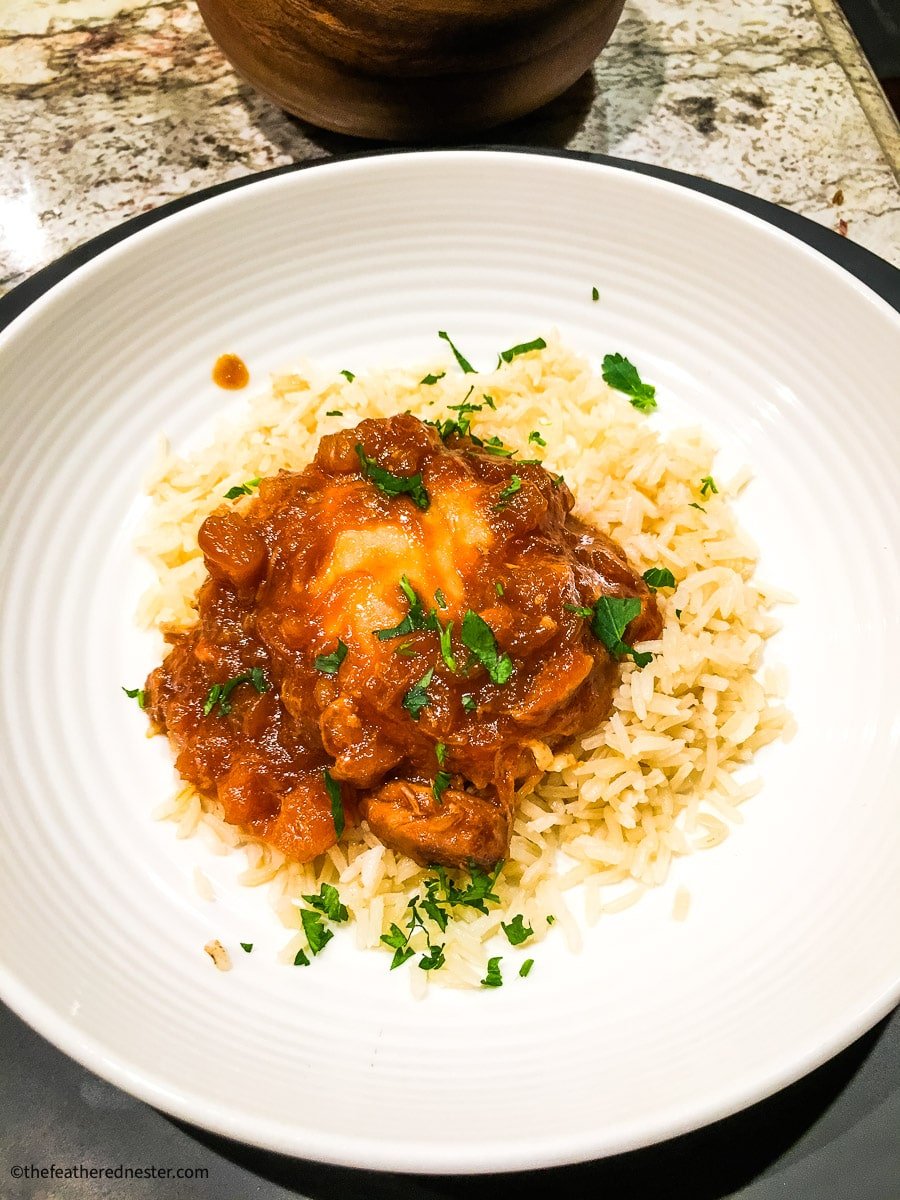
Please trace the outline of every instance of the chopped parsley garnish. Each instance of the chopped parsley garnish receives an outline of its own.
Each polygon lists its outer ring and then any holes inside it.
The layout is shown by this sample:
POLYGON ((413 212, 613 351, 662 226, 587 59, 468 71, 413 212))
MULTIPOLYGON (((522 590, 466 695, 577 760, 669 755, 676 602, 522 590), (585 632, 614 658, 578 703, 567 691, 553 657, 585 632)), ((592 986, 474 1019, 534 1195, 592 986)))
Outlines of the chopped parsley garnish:
POLYGON ((464 373, 476 373, 475 369, 461 353, 450 338, 446 331, 439 331, 438 337, 447 342, 459 366, 464 373))
POLYGON ((422 914, 428 917, 442 933, 446 931, 451 914, 449 910, 455 906, 471 907, 484 914, 488 913, 487 902, 499 903, 499 897, 492 891, 503 865, 502 860, 490 876, 471 863, 469 883, 458 885, 448 878, 445 869, 439 866, 435 868, 438 876, 424 880, 425 899, 418 895, 410 900, 407 907, 410 914, 405 934, 393 923, 389 934, 381 936, 380 940, 395 951, 391 970, 405 962, 414 953, 410 943, 417 930, 421 930, 424 935, 428 951, 425 969, 437 969, 444 965, 443 946, 434 944, 422 914))
POLYGON ((242 949, 245 953, 250 953, 253 949, 253 943, 247 943, 241 942, 240 945, 242 949))
POLYGON ((513 474, 510 478, 509 482, 503 489, 500 494, 498 503, 492 507, 496 510, 500 510, 507 506, 509 500, 522 488, 522 481, 520 476, 513 474))
POLYGON ((564 474, 560 473, 555 476, 552 481, 552 485, 557 488, 565 484, 564 474))
POLYGON ((208 716, 218 705, 218 716, 228 715, 232 710, 230 697, 235 688, 242 684, 250 683, 260 695, 269 690, 269 685, 261 668, 252 668, 250 671, 235 677, 222 684, 216 684, 211 687, 207 695, 203 709, 203 715, 208 716))
POLYGON ((401 576, 399 585, 410 604, 409 612, 398 625, 390 628, 376 630, 375 635, 380 640, 388 640, 428 628, 428 620, 420 599, 412 587, 406 575, 401 576))
POLYGON ((504 351, 500 352, 499 356, 498 367, 501 362, 509 364, 516 357, 529 352, 539 350, 546 348, 547 343, 542 337, 538 337, 529 342, 516 345, 504 351))
POLYGON ((255 477, 242 484, 231 487, 225 494, 225 498, 232 500, 244 495, 250 495, 253 491, 261 482, 260 477, 255 477))
POLYGON ((592 289, 592 299, 594 302, 599 301, 600 296, 599 295, 599 290, 595 285, 592 289))
POLYGON ((444 767, 446 763, 447 755, 447 746, 442 742, 437 742, 435 746, 435 754, 439 766, 444 767))
POLYGON ((611 354, 604 357, 602 365, 602 377, 609 386, 628 395, 631 404, 641 412, 650 412, 656 409, 655 387, 642 381, 636 368, 628 359, 620 354, 611 354))
POLYGON ((413 609, 417 606, 421 609, 421 602, 414 590, 409 582, 408 578, 405 574, 401 576, 399 585, 410 604, 413 609))
POLYGON ((677 619, 680 619, 682 614, 683 609, 675 609, 675 615, 677 619))
POLYGON ((328 410, 325 415, 331 417, 340 417, 344 415, 341 410, 328 410))
POLYGON ((432 427, 436 430, 441 440, 445 442, 452 436, 469 436, 469 425, 467 420, 458 420, 451 418, 447 418, 442 421, 433 421, 426 419, 423 423, 432 427))
POLYGON ((494 587, 495 585, 495 590, 498 597, 502 597, 504 594, 504 587, 501 581, 496 581, 494 587))
POLYGON ((356 377, 354 373, 346 369, 340 370, 340 373, 348 382, 352 382, 356 377))
POLYGON ((534 964, 534 959, 529 958, 524 961, 521 966, 519 972, 520 977, 524 978, 528 976, 534 964))
POLYGON ((462 413, 481 411, 483 406, 479 404, 474 404, 470 403, 469 398, 474 390, 474 385, 471 385, 461 403, 447 406, 452 411, 456 411, 462 413))
POLYGON ((534 934, 533 928, 524 924, 524 918, 522 914, 517 914, 510 923, 501 922, 501 927, 511 945, 516 946, 521 944, 534 934))
POLYGON ((325 674, 333 676, 337 674, 340 666, 346 657, 348 650, 348 646, 339 639, 336 650, 330 654, 326 655, 317 656, 314 663, 316 669, 325 674))
POLYGON ((412 938, 418 929, 423 931, 426 940, 427 950, 418 964, 420 968, 427 971, 440 969, 445 962, 442 945, 433 944, 418 907, 421 904, 427 915, 433 919, 442 932, 446 930, 447 916, 434 893, 438 880, 426 881, 427 896, 424 902, 418 894, 410 900, 407 906, 410 914, 405 933, 393 922, 390 927, 390 933, 381 935, 380 941, 395 951, 390 970, 395 969, 411 958, 416 951, 410 944, 412 938))
POLYGON ((436 384, 441 379, 445 377, 446 373, 443 371, 437 374, 427 374, 420 382, 420 386, 425 385, 430 386, 436 384))
POLYGON ((474 863, 469 864, 470 879, 465 887, 458 886, 448 879, 442 866, 436 868, 439 881, 445 903, 453 907, 457 905, 474 908, 484 914, 488 913, 487 902, 499 903, 501 899, 494 893, 493 888, 502 870, 504 864, 501 859, 492 874, 485 873, 474 863))
POLYGON ((547 443, 538 430, 532 430, 528 436, 528 442, 531 444, 535 444, 541 447, 546 447, 547 443))
MULTIPOLYGON (((586 619, 590 618, 592 634, 613 654, 618 656, 627 655, 640 667, 646 666, 652 659, 652 653, 637 651, 622 641, 622 634, 631 620, 638 615, 641 609, 641 603, 637 598, 602 597, 597 600, 592 608, 582 606, 564 605, 564 609, 586 619)), ((663 583, 659 586, 674 586, 674 577, 671 585, 663 583)), ((643 576, 651 575, 652 571, 643 576)))
POLYGON ((452 652, 452 647, 451 636, 454 623, 451 619, 444 628, 441 628, 438 621, 437 625, 439 632, 439 646, 442 659, 444 663, 452 673, 456 673, 457 669, 457 665, 456 660, 452 652))
POLYGON ((478 663, 486 669, 492 681, 498 685, 503 685, 508 681, 514 669, 510 655, 499 653, 495 637, 490 627, 481 616, 469 608, 464 615, 461 635, 463 643, 478 663))
MULTIPOLYGON (((435 428, 442 440, 447 441, 451 436, 468 437, 476 446, 483 447, 485 443, 471 431, 471 415, 482 411, 485 405, 491 408, 495 408, 495 403, 492 397, 484 395, 482 404, 472 403, 468 399, 475 387, 471 387, 461 404, 447 405, 450 410, 458 414, 455 418, 449 417, 441 421, 427 421, 423 422, 435 428)), ((499 437, 491 440, 491 445, 500 445, 499 437)))
POLYGON ((456 661, 450 640, 450 636, 454 630, 454 623, 450 621, 441 629, 439 620, 435 617, 434 622, 438 631, 438 641, 440 648, 440 656, 444 661, 444 665, 448 671, 452 671, 456 675, 456 661))
POLYGON ((436 890, 439 885, 439 880, 432 879, 425 881, 426 897, 422 902, 422 907, 442 932, 446 931, 449 917, 447 912, 436 894, 436 890))
POLYGON ((339 893, 335 887, 324 882, 320 887, 320 894, 303 895, 302 898, 315 909, 321 912, 330 919, 338 923, 349 921, 349 914, 346 906, 341 903, 339 893))
POLYGON ((613 654, 619 656, 627 655, 631 657, 639 667, 645 666, 652 660, 652 653, 636 651, 629 645, 622 641, 622 636, 627 626, 641 611, 641 601, 635 598, 601 596, 592 608, 591 629, 595 637, 613 654))
POLYGON ((551 926, 555 923, 556 919, 555 915, 549 914, 551 915, 547 915, 546 920, 547 924, 551 926))
POLYGON ((429 508, 430 498, 423 484, 420 472, 407 477, 398 476, 383 468, 366 454, 362 444, 357 442, 355 449, 360 462, 362 474, 391 499, 403 495, 408 495, 415 505, 424 511, 429 508))
POLYGON ((323 772, 324 782, 329 799, 336 838, 340 839, 345 827, 345 817, 343 808, 341 788, 339 784, 331 775, 328 769, 324 767, 323 772))
POLYGON ((496 404, 494 398, 490 395, 484 394, 482 395, 483 403, 493 410, 496 410, 496 404))
POLYGON ((414 657, 416 653, 416 650, 413 642, 403 642, 395 649, 395 653, 403 657, 414 657))
POLYGON ((710 494, 718 494, 718 488, 712 476, 706 476, 701 479, 700 484, 700 494, 705 498, 710 494))
POLYGON ((436 801, 440 806, 443 796, 451 782, 451 775, 447 772, 443 771, 439 771, 436 775, 433 785, 433 794, 436 801))
POLYGON ((318 912, 308 909, 301 909, 300 913, 303 929, 306 936, 310 951, 315 956, 319 954, 325 946, 334 936, 332 931, 325 927, 323 915, 318 912))
POLYGON ((516 451, 504 446, 500 437, 495 435, 482 443, 482 448, 487 452, 496 456, 511 457, 515 455, 516 451))
POLYGON ((408 931, 408 937, 411 937, 415 930, 419 928, 426 930, 424 923, 418 910, 418 906, 421 901, 421 897, 417 895, 408 902, 407 907, 410 913, 410 917, 406 927, 408 931))
MULTIPOLYGON (((375 631, 376 638, 383 641, 425 630, 429 630, 438 633, 442 658, 446 666, 454 673, 458 668, 451 649, 451 636, 453 621, 448 622, 446 628, 442 626, 435 609, 426 614, 420 598, 412 587, 407 577, 403 575, 400 581, 400 586, 410 605, 409 611, 399 624, 393 627, 375 631)), ((412 656, 415 652, 408 643, 398 648, 397 652, 405 656, 412 656)), ((445 600, 439 588, 435 595, 435 599, 445 600)))
POLYGON ((593 614, 593 608, 584 606, 580 606, 568 604, 564 604, 563 608, 566 611, 574 614, 583 618, 590 618, 593 614))
POLYGON ((128 689, 123 686, 122 690, 127 697, 137 701, 139 708, 144 709, 146 705, 146 697, 145 690, 141 688, 128 689))
POLYGON ((691 502, 689 506, 701 512, 706 513, 707 510, 699 504, 695 502, 691 502))
POLYGON ((655 591, 659 588, 674 588, 676 584, 675 578, 671 571, 666 568, 651 568, 644 572, 642 577, 647 584, 651 591, 655 591))
POLYGON ((473 403, 468 399, 474 390, 474 386, 469 389, 461 403, 447 406, 449 410, 458 413, 460 418, 465 418, 474 413, 481 412, 483 408, 483 404, 473 403))
POLYGON ((390 927, 391 933, 381 935, 380 941, 395 950, 390 969, 395 969, 409 959, 416 952, 408 944, 408 936, 393 922, 390 927))
POLYGON ((439 970, 445 963, 445 957, 443 951, 443 945, 430 945, 428 951, 419 961, 418 966, 424 971, 439 970))
POLYGON ((462 695, 461 699, 464 710, 470 712, 475 711, 477 707, 477 703, 472 695, 468 693, 462 695))
POLYGON ((501 961, 501 956, 495 956, 488 960, 487 972, 485 977, 481 981, 482 986, 495 988, 502 986, 503 982, 502 976, 499 965, 501 961))
POLYGON ((299 949, 296 954, 293 961, 293 965, 298 966, 310 966, 310 960, 303 949, 299 949))
POLYGON ((422 678, 407 691, 402 700, 402 705, 410 714, 414 720, 418 721, 422 709, 430 703, 427 689, 430 685, 434 674, 434 668, 430 668, 422 678))
POLYGON ((435 590, 434 597, 436 604, 443 610, 447 609, 448 605, 443 591, 440 587, 435 590))

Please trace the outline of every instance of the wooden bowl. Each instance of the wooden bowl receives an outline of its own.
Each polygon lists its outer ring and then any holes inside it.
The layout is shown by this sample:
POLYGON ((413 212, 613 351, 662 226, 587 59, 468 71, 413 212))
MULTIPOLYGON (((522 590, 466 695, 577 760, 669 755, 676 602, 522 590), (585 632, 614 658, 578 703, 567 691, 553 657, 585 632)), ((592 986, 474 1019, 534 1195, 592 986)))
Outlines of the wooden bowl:
POLYGON ((559 95, 585 72, 612 34, 625 0, 229 0, 197 0, 210 33, 240 75, 279 106, 312 123, 342 133, 371 138, 410 141, 464 135, 521 116, 559 95))

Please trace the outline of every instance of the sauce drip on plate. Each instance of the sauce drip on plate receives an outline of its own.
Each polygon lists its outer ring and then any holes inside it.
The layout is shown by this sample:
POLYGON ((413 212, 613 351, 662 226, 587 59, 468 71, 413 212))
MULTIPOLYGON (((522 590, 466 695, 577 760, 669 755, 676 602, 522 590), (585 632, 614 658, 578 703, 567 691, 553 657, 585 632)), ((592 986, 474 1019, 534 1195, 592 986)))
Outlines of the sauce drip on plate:
POLYGON ((227 390, 238 390, 246 386, 250 377, 248 368, 239 356, 232 354, 223 354, 216 360, 212 372, 212 379, 220 387, 227 390))

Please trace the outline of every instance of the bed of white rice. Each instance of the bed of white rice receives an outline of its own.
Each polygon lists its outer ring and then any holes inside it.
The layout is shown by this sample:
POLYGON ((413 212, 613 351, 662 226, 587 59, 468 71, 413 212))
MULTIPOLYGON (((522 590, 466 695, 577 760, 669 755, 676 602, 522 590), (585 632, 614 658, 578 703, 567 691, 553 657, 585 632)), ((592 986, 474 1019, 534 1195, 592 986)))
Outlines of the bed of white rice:
MULTIPOLYGON (((747 471, 730 480, 716 476, 713 447, 696 428, 660 438, 653 417, 636 412, 625 396, 609 389, 588 362, 553 338, 545 350, 524 355, 491 374, 465 375, 446 363, 373 373, 351 381, 304 362, 247 402, 239 416, 218 430, 213 443, 182 459, 162 444, 148 484, 152 510, 138 545, 159 578, 142 602, 139 620, 153 629, 193 622, 193 599, 205 573, 196 540, 197 527, 233 484, 308 463, 322 434, 404 410, 432 419, 463 399, 474 383, 473 401, 486 391, 497 405, 477 415, 472 428, 484 438, 495 434, 565 476, 577 499, 576 512, 619 540, 635 568, 669 567, 678 587, 658 594, 666 622, 649 666, 624 663, 611 717, 566 754, 534 745, 543 779, 519 800, 509 855, 495 889, 501 902, 486 915, 458 906, 445 934, 432 928, 432 942, 443 945, 447 964, 439 971, 418 970, 419 954, 401 968, 418 992, 432 982, 465 987, 481 985, 489 955, 502 954, 504 975, 511 977, 544 937, 563 935, 573 950, 580 949, 582 925, 635 903, 647 889, 664 884, 673 858, 717 846, 741 820, 741 806, 761 785, 745 769, 760 747, 792 732, 793 721, 783 705, 784 671, 761 664, 766 641, 780 626, 770 609, 785 597, 754 579, 756 548, 736 524, 731 502, 750 477, 747 471), (511 948, 499 925, 520 912, 535 933, 520 947, 511 948), (719 494, 700 495, 701 480, 715 476, 719 494), (419 383, 427 371, 448 373, 434 386, 419 383), (547 443, 545 450, 527 442, 536 428, 547 443)), ((244 884, 269 886, 276 914, 289 932, 282 956, 287 964, 306 945, 299 914, 303 896, 333 883, 350 912, 358 946, 392 954, 379 941, 393 923, 406 928, 408 903, 432 874, 380 844, 365 826, 348 831, 340 845, 307 866, 296 865, 224 819, 218 805, 182 785, 158 815, 178 821, 180 837, 201 832, 216 849, 245 854, 244 884)), ((673 892, 673 918, 687 917, 690 897, 683 887, 673 892)), ((421 931, 411 945, 425 947, 421 931)))

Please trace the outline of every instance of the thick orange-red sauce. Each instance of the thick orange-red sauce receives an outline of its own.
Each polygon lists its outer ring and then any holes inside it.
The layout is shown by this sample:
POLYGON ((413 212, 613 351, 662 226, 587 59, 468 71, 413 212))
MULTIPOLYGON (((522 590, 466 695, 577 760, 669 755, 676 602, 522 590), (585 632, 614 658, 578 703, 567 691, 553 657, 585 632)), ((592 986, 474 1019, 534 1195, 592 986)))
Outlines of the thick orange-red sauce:
POLYGON ((527 743, 535 738, 554 746, 595 726, 608 714, 618 666, 575 608, 592 605, 599 596, 636 597, 642 606, 623 635, 629 643, 655 638, 661 625, 655 599, 614 541, 571 515, 574 500, 566 485, 539 466, 492 454, 462 435, 447 440, 412 416, 400 414, 324 437, 310 466, 262 480, 256 497, 218 508, 200 528, 199 540, 209 574, 199 594, 197 625, 171 635, 172 650, 146 683, 148 710, 178 749, 177 767, 185 778, 222 803, 228 821, 249 826, 292 858, 306 861, 334 844, 336 835, 325 770, 340 789, 348 823, 364 817, 383 842, 423 862, 492 864, 505 854, 510 834, 516 783, 536 771, 527 743), (485 622, 513 670, 498 683, 460 638, 469 611, 485 622), (428 506, 418 506, 408 495, 386 495, 361 466, 359 446, 369 460, 400 478, 420 475, 428 506), (404 577, 432 618, 426 626, 394 638, 376 636, 402 623, 412 607, 400 584, 404 577), (211 687, 255 672, 265 691, 248 681, 233 688, 229 712, 207 705, 211 687), (409 695, 427 677, 426 703, 411 713, 409 695), (344 645, 346 652, 331 674, 321 664, 344 645))

